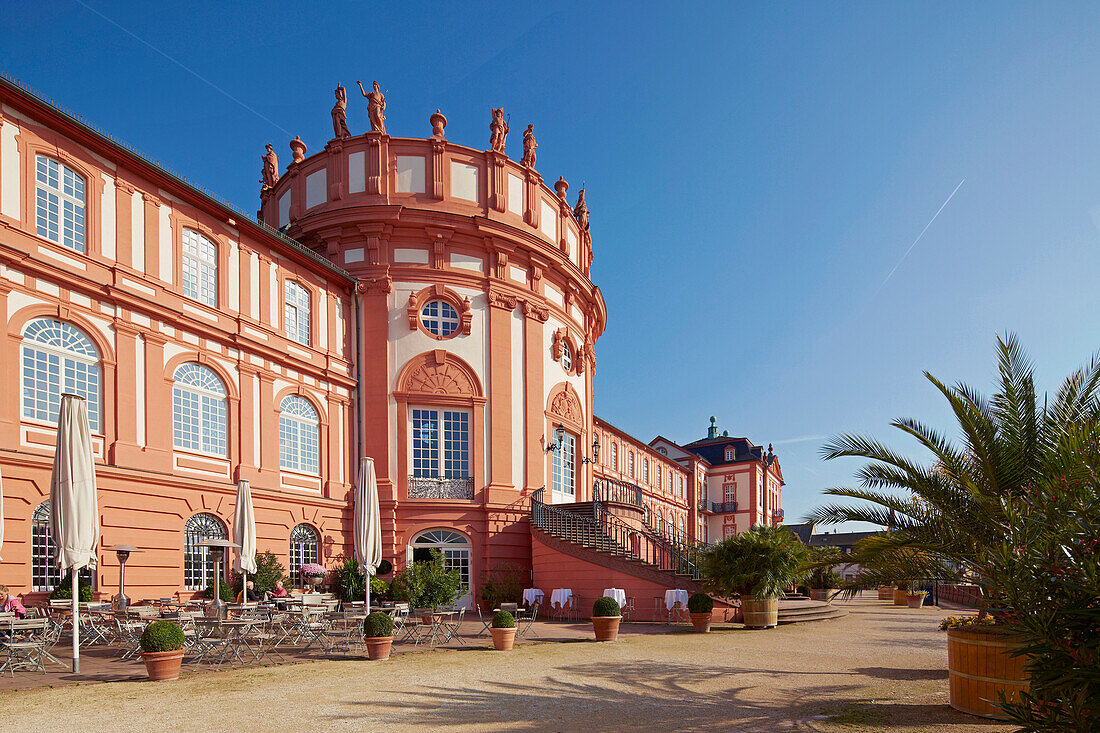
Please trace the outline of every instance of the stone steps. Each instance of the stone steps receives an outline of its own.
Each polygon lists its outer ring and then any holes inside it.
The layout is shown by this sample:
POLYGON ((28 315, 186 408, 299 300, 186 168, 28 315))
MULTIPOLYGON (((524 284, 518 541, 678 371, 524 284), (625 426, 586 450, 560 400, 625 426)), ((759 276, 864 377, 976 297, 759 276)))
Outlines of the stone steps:
POLYGON ((833 619, 848 615, 848 611, 825 602, 817 601, 785 600, 780 602, 778 621, 779 625, 833 619))

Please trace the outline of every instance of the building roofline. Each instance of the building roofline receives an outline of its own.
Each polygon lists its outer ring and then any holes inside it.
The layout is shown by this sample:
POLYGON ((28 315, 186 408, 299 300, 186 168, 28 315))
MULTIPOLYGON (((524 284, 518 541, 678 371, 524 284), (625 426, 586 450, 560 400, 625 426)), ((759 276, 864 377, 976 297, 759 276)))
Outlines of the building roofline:
POLYGON ((14 79, 0 72, 0 89, 9 91, 47 117, 52 115, 60 122, 88 135, 99 143, 111 149, 135 164, 134 168, 145 169, 150 178, 160 177, 170 184, 181 188, 200 199, 205 204, 221 210, 234 220, 233 225, 241 229, 248 228, 259 235, 273 239, 341 278, 351 285, 357 282, 356 278, 345 270, 291 238, 261 222, 215 194, 155 161, 75 114, 66 110, 51 99, 42 95, 20 80, 14 79))
POLYGON ((676 465, 681 469, 686 470, 674 459, 657 451, 648 444, 642 441, 626 431, 621 429, 602 418, 593 414, 593 420, 601 422, 606 426, 634 440, 638 443, 646 450, 655 457, 676 465))

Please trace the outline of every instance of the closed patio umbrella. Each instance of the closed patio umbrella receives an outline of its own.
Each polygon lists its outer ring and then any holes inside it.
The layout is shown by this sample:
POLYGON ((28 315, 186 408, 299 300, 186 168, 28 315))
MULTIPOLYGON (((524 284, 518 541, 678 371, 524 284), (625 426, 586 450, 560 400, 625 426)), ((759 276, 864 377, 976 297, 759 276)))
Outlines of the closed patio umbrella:
POLYGON ((355 556, 365 577, 367 610, 369 613, 370 585, 370 577, 377 569, 382 560, 380 516, 374 460, 365 456, 361 461, 354 499, 353 514, 353 540, 355 556))
POLYGON ((96 548, 99 538, 98 507, 93 452, 85 398, 77 395, 64 394, 61 400, 58 423, 56 449, 51 481, 50 500, 50 526, 59 569, 71 571, 72 593, 72 635, 73 673, 79 673, 79 590, 78 570, 96 565, 96 548))
POLYGON ((242 574, 242 602, 246 601, 244 590, 248 573, 256 573, 257 567, 255 558, 256 552, 256 532, 254 511, 249 482, 242 478, 238 483, 234 525, 234 535, 239 547, 238 553, 237 568, 242 574))

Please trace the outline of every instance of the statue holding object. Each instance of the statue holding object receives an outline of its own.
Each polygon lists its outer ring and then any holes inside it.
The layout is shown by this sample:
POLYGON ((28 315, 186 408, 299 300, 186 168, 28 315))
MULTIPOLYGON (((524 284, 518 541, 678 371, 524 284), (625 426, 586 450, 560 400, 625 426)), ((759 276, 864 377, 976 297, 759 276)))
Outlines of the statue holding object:
POLYGON ((510 129, 508 122, 504 117, 503 108, 492 108, 492 119, 490 125, 491 136, 490 139, 490 149, 495 152, 501 153, 505 153, 506 142, 506 138, 510 129))
POLYGON ((535 150, 538 146, 533 133, 533 124, 529 124, 524 132, 523 137, 524 152, 521 164, 531 168, 535 168, 536 154, 535 150))
POLYGON ((582 233, 587 234, 589 230, 589 212, 585 198, 585 189, 581 188, 579 192, 578 199, 573 212, 580 226, 582 233))
POLYGON ((379 132, 386 135, 384 110, 386 109, 385 97, 381 90, 377 81, 373 81, 373 90, 368 93, 363 87, 361 81, 357 81, 363 97, 367 99, 368 105, 368 116, 372 132, 379 132))
POLYGON ((347 99, 346 90, 339 82, 335 92, 336 102, 331 112, 333 125, 334 135, 335 139, 345 139, 351 136, 347 126, 347 99))
POLYGON ((261 159, 263 163, 262 174, 262 190, 266 190, 271 188, 279 181, 278 166, 278 159, 271 143, 265 145, 266 153, 261 159))

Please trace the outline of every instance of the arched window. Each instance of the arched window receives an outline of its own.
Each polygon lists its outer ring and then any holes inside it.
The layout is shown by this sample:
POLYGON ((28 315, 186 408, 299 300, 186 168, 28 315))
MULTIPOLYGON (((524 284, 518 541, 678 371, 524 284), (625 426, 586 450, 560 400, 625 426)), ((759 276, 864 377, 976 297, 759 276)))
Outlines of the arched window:
POLYGON ((212 307, 217 307, 217 255, 216 246, 206 237, 192 229, 184 229, 182 235, 182 283, 185 296, 212 307))
POLYGON ((441 337, 449 337, 457 331, 460 322, 458 314, 454 307, 446 301, 437 299, 425 303, 421 310, 421 321, 425 329, 433 335, 441 337))
POLYGON ((87 403, 89 426, 92 432, 100 432, 100 370, 98 350, 89 337, 73 325, 53 318, 39 318, 28 323, 24 330, 22 351, 23 365, 23 417, 56 424, 62 393, 71 393, 83 396, 87 403))
POLYGON ((299 283, 286 279, 284 291, 284 313, 285 327, 288 337, 297 342, 309 346, 311 341, 311 304, 309 291, 299 283))
POLYGON ((179 366, 174 373, 175 385, 173 391, 173 421, 174 443, 176 447, 223 457, 227 455, 227 412, 226 389, 213 370, 199 364, 189 362, 179 366))
POLYGON ((46 500, 37 506, 32 515, 31 535, 32 571, 32 590, 37 592, 50 591, 56 586, 60 579, 60 574, 55 561, 55 548, 51 538, 50 525, 50 502, 46 500))
POLYGON ((439 550, 443 556, 445 569, 458 569, 464 587, 458 592, 464 594, 458 601, 457 605, 469 607, 472 569, 471 564, 472 554, 469 540, 458 532, 448 529, 433 529, 417 534, 411 544, 413 562, 421 562, 430 560, 432 550, 439 550))
POLYGON ((315 474, 319 473, 319 421, 317 412, 309 401, 297 395, 288 395, 282 401, 280 407, 279 431, 280 465, 282 469, 315 474))
POLYGON ((36 159, 36 229, 39 236, 81 253, 86 252, 86 195, 84 178, 71 168, 55 160, 39 155, 36 159))
POLYGON ((295 587, 300 587, 304 584, 300 572, 301 567, 308 563, 319 563, 319 534, 311 525, 302 523, 295 526, 292 530, 290 536, 289 559, 288 573, 292 583, 295 587))
MULTIPOLYGON (((227 529, 216 516, 206 513, 193 515, 186 523, 184 537, 184 582, 186 590, 202 590, 214 582, 216 567, 214 560, 205 547, 199 547, 198 543, 208 539, 227 539, 227 529)), ((223 563, 223 573, 227 563, 223 563)))

